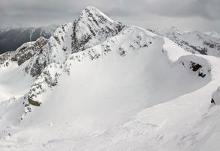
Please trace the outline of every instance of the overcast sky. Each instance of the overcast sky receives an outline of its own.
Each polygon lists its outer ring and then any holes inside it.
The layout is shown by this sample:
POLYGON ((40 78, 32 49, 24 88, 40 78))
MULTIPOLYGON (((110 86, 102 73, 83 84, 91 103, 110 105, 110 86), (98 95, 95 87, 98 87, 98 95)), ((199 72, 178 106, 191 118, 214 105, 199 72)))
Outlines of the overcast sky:
POLYGON ((176 26, 180 28, 180 29, 189 30, 216 31, 220 32, 220 0, 0 0, 0 26, 43 26, 51 24, 60 24, 73 21, 79 14, 82 9, 89 5, 95 6, 103 12, 112 18, 127 24, 132 24, 141 26, 147 28, 167 28, 171 26, 176 26))

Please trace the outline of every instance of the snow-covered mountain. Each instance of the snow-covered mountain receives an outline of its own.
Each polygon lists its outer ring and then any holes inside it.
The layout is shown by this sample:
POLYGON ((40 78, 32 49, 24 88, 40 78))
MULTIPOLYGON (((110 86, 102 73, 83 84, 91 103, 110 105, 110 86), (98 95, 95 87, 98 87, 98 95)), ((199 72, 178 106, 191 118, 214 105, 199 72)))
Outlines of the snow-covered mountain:
POLYGON ((54 32, 58 26, 56 25, 49 25, 51 26, 41 27, 26 27, 18 28, 14 27, 8 28, 0 28, 0 54, 1 54, 8 51, 14 51, 24 43, 34 41, 40 37, 49 38, 54 32))
POLYGON ((218 33, 208 32, 210 33, 203 33, 198 31, 188 32, 183 32, 174 27, 171 28, 166 30, 158 31, 154 32, 161 35, 167 37, 179 45, 179 46, 192 53, 215 56, 220 57, 220 37, 218 33))
POLYGON ((72 150, 76 151, 99 150, 125 151, 129 150, 136 151, 148 150, 155 151, 193 151, 206 150, 218 151, 220 147, 218 141, 220 137, 219 129, 220 101, 220 60, 217 56, 217 50, 214 46, 205 56, 194 52, 201 52, 193 49, 190 44, 201 44, 204 40, 211 39, 207 34, 200 38, 192 33, 180 33, 176 31, 172 34, 152 32, 136 26, 128 26, 111 19, 94 7, 89 6, 82 11, 79 18, 70 23, 59 26, 49 40, 41 37, 35 41, 26 43, 13 52, 8 52, 0 55, 0 150, 7 151, 61 150, 65 151, 72 150), (187 37, 189 45, 180 45, 179 38, 187 37), (196 38, 191 41, 192 37, 196 38))

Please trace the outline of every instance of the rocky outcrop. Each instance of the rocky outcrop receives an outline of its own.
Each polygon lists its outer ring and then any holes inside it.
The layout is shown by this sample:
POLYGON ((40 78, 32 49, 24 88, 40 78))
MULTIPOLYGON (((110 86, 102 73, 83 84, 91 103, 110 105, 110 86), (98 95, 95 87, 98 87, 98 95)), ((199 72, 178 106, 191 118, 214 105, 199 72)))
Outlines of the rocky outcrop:
POLYGON ((34 56, 35 54, 40 53, 43 51, 43 46, 45 46, 47 44, 48 40, 43 37, 38 38, 35 42, 29 42, 24 44, 16 50, 15 54, 12 58, 13 61, 17 61, 18 65, 21 65, 22 64, 34 56))

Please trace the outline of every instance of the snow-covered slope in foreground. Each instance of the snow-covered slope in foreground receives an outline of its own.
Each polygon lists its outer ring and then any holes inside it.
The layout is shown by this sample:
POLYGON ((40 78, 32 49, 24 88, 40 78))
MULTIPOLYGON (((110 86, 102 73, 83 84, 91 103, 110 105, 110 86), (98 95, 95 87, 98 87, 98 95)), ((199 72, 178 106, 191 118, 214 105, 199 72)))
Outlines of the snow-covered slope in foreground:
MULTIPOLYGON (((23 70, 31 61, 26 62, 20 66, 16 66, 13 62, 1 69, 0 76, 0 88, 1 92, 0 99, 0 151, 37 151, 41 150, 50 151, 67 151, 71 150, 78 151, 98 151, 102 150, 121 151, 181 151, 193 151, 206 150, 218 151, 220 147, 218 140, 220 140, 220 109, 219 105, 220 60, 212 56, 194 55, 187 52, 170 40, 157 35, 138 27, 125 27, 120 31, 105 35, 106 32, 111 32, 108 27, 101 24, 106 30, 100 34, 103 28, 94 28, 93 32, 88 31, 84 34, 92 39, 85 45, 81 45, 80 51, 75 50, 71 53, 67 53, 62 64, 57 69, 54 60, 44 68, 45 73, 58 73, 56 84, 43 90, 40 94, 35 96, 32 101, 42 102, 39 107, 24 103, 30 89, 36 91, 32 85, 38 81, 40 88, 45 81, 39 81, 46 78, 42 73, 37 77, 32 77, 23 70), (217 105, 211 104, 212 97, 217 105), (16 80, 11 76, 17 75, 16 80), (25 115, 23 110, 28 110, 25 115), (19 84, 18 79, 23 81, 19 84), (99 34, 95 33, 98 29, 99 34)), ((56 47, 52 49, 58 53, 62 47, 56 47)), ((84 29, 86 24, 86 19, 82 19, 84 29)), ((64 45, 71 45, 69 39, 64 45)), ((93 21, 88 27, 97 24, 93 21)), ((115 25, 112 20, 109 25, 115 25)), ((45 54, 50 53, 48 49, 45 54)))

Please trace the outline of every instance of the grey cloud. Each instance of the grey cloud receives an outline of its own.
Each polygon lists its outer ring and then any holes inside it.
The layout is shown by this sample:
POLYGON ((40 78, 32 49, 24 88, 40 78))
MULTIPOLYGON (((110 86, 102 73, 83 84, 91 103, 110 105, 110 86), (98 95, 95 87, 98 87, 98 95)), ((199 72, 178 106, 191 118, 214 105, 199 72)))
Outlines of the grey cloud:
MULTIPOLYGON (((189 17, 190 23, 194 22, 192 18, 201 18, 205 21, 210 22, 218 22, 220 19, 220 0, 117 0, 113 1, 107 0, 0 0, 0 19, 2 25, 12 25, 16 24, 23 25, 59 23, 63 23, 65 21, 71 21, 78 16, 81 10, 88 5, 92 5, 97 7, 108 15, 114 18, 125 18, 130 21, 135 20, 138 18, 145 21, 146 19, 150 20, 154 20, 156 25, 156 19, 161 19, 161 17, 165 18, 182 19, 187 20, 189 17), (150 18, 151 14, 154 19, 150 18)), ((165 22, 162 24, 170 24, 165 22)))

